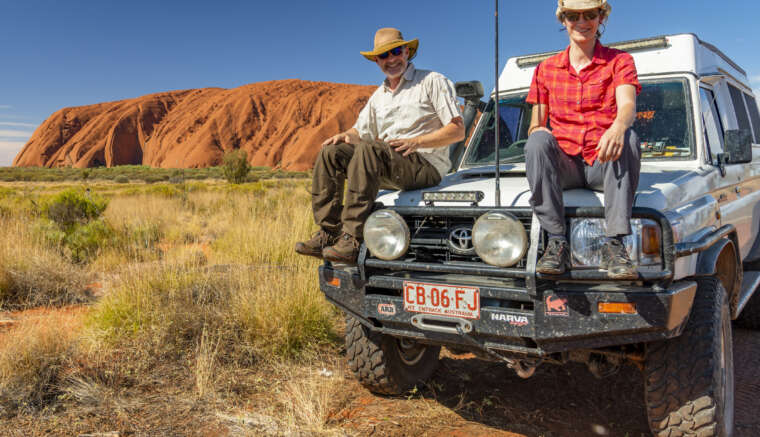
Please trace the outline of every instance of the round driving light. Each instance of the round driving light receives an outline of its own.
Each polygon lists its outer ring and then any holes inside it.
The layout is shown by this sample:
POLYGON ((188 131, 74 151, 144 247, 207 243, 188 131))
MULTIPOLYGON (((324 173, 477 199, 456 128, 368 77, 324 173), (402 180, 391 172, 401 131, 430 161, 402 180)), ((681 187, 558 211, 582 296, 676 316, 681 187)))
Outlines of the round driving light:
POLYGON ((574 221, 571 227, 570 243, 573 261, 575 265, 584 266, 597 266, 601 265, 602 259, 601 249, 605 241, 605 233, 604 222, 600 219, 580 219, 574 221))
POLYGON ((478 218, 473 228, 473 245, 478 256, 489 264, 501 267, 508 267, 516 264, 523 258, 528 246, 528 238, 523 224, 511 214, 504 212, 489 212, 478 218))
POLYGON ((364 228, 364 238, 366 246, 372 255, 383 260, 394 260, 406 253, 410 240, 410 232, 406 223, 400 215, 394 211, 390 210, 379 210, 372 213, 366 221, 364 228))

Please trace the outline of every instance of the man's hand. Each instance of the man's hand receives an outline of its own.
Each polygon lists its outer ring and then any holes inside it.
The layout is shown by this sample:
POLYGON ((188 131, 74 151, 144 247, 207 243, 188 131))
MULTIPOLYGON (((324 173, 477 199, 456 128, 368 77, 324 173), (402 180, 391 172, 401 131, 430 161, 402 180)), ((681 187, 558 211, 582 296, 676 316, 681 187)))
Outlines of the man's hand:
POLYGON ((614 123, 602 136, 598 143, 597 148, 598 154, 597 159, 601 162, 616 161, 621 156, 625 141, 625 135, 627 128, 623 125, 618 123, 614 123))
POLYGON ((420 143, 417 138, 411 138, 407 139, 394 139, 386 142, 398 153, 402 153, 402 156, 407 156, 416 151, 420 147, 420 143))
POLYGON ((359 138, 358 133, 354 133, 351 128, 350 130, 337 134, 329 138, 322 143, 322 146, 333 145, 343 143, 355 145, 359 143, 359 138))

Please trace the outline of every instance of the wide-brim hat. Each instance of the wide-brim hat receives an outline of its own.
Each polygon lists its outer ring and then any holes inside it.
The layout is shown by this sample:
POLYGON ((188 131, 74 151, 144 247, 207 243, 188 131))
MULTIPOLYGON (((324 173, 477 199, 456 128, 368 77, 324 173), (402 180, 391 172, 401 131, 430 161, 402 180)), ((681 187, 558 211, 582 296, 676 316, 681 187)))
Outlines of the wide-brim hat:
POLYGON ((376 33, 374 39, 374 48, 372 51, 360 52, 364 57, 373 62, 376 60, 376 56, 399 46, 407 45, 409 49, 409 60, 411 60, 416 54, 419 44, 418 39, 408 40, 405 41, 400 30, 393 28, 381 28, 376 33))
POLYGON ((607 0, 558 0, 558 6, 556 12, 557 19, 562 21, 562 13, 567 10, 579 10, 600 9, 604 10, 604 17, 609 17, 611 11, 611 7, 607 2, 607 0))

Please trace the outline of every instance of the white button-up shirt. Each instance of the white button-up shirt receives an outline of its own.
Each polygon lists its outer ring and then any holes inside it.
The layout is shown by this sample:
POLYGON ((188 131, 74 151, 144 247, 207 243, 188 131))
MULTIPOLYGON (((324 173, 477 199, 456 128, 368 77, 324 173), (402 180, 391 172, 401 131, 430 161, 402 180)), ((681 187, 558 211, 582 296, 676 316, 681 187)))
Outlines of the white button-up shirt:
MULTIPOLYGON (((457 103, 453 83, 440 73, 427 70, 419 70, 410 62, 396 90, 391 90, 387 79, 372 95, 360 113, 354 126, 363 140, 368 141, 412 138, 435 131, 450 123, 455 117, 461 117, 460 107, 457 103)), ((449 147, 439 147, 435 148, 422 148, 415 150, 430 163, 434 166, 442 177, 449 171, 451 164, 449 157, 449 147)))

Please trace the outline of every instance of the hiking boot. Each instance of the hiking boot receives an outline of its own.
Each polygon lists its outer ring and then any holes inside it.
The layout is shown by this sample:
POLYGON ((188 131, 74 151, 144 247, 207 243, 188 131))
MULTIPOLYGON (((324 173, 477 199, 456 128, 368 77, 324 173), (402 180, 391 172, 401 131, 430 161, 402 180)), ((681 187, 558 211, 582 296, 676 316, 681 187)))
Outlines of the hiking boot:
POLYGON ((335 244, 325 248, 322 252, 322 257, 326 260, 337 263, 355 264, 359 254, 360 243, 356 238, 349 234, 344 232, 335 244))
POLYGON ((551 238, 543 255, 537 264, 536 269, 537 273, 552 275, 560 275, 565 273, 571 266, 569 248, 566 240, 557 238, 551 238))
POLYGON ((607 270, 609 279, 626 279, 633 280, 638 279, 638 273, 635 267, 629 257, 626 249, 623 243, 616 239, 610 239, 602 246, 602 268, 607 270))
POLYGON ((339 234, 335 233, 335 234, 327 232, 323 229, 321 229, 313 234, 310 240, 295 243, 295 251, 300 254, 320 258, 322 258, 322 252, 324 248, 334 244, 338 241, 339 234))

